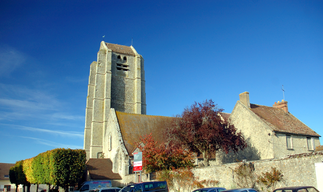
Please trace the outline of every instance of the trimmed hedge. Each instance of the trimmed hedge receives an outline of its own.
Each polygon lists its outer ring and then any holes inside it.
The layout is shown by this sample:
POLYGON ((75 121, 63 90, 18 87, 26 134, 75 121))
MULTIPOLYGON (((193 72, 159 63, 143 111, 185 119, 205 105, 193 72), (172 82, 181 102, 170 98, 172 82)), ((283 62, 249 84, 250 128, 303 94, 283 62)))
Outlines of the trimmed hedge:
POLYGON ((35 157, 21 161, 16 162, 15 166, 10 169, 10 182, 17 184, 26 184, 30 183, 35 184, 47 184, 51 185, 60 186, 66 189, 69 186, 74 185, 79 182, 83 175, 85 168, 86 158, 86 154, 85 150, 77 149, 76 150, 59 148, 53 150, 47 151, 38 155, 35 157))

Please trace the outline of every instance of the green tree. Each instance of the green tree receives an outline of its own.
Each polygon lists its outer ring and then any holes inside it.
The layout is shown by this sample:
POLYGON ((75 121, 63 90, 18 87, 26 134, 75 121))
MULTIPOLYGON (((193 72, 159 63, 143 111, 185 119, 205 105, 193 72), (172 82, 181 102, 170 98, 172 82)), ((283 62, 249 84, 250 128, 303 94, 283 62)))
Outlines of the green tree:
POLYGON ((60 149, 54 149, 52 152, 53 163, 51 175, 53 176, 53 183, 51 183, 51 184, 63 187, 66 192, 68 191, 68 186, 75 185, 82 177, 84 172, 86 159, 86 154, 84 150, 61 149, 60 149))
POLYGON ((14 166, 10 168, 9 173, 9 179, 11 183, 15 184, 16 188, 16 192, 17 192, 18 188, 18 184, 19 186, 17 179, 16 172, 17 174, 16 170, 16 166, 14 166))

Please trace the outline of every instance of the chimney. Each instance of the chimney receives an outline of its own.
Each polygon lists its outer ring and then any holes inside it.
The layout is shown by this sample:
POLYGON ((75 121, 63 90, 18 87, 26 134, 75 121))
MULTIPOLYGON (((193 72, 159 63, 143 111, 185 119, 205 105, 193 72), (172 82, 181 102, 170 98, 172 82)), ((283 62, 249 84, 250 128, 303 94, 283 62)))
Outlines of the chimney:
POLYGON ((250 107, 249 92, 244 92, 239 94, 240 99, 240 103, 241 101, 246 107, 250 108, 250 107))
POLYGON ((289 102, 282 100, 281 102, 279 101, 274 103, 273 107, 275 108, 282 109, 287 113, 288 113, 288 107, 287 103, 289 102))

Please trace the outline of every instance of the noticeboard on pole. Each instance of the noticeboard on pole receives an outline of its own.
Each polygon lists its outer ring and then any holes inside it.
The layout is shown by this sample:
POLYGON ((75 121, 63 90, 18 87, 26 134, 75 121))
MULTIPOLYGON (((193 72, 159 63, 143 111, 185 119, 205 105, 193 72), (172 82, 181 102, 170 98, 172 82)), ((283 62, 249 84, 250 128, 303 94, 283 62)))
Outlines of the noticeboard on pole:
POLYGON ((135 172, 142 171, 142 152, 135 152, 137 153, 133 153, 134 157, 134 162, 133 171, 135 172))

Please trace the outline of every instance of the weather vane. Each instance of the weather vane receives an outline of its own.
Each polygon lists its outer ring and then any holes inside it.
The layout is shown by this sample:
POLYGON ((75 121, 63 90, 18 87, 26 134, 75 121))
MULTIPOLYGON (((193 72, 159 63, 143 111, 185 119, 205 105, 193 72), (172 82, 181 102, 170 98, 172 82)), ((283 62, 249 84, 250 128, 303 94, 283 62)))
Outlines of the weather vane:
POLYGON ((285 91, 283 85, 282 86, 283 96, 283 100, 285 100, 285 94, 284 96, 285 91))

